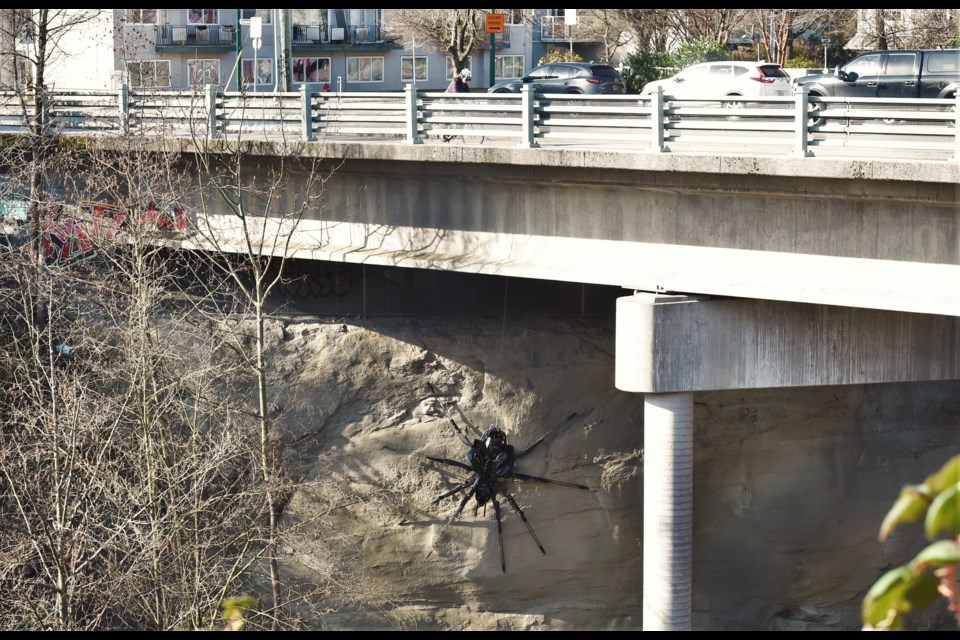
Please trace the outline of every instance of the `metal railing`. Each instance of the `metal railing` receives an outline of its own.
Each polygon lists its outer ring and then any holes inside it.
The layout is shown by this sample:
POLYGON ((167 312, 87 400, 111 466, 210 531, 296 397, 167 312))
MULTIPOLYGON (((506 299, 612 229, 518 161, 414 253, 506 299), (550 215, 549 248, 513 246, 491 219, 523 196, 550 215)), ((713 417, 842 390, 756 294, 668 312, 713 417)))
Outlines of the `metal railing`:
MULTIPOLYGON (((958 99, 813 98, 800 86, 792 96, 757 98, 710 96, 683 100, 657 93, 650 95, 580 95, 536 93, 526 86, 520 94, 450 93, 417 90, 410 86, 403 92, 313 92, 304 87, 300 92, 225 92, 211 85, 196 91, 121 90, 117 92, 52 90, 45 91, 46 124, 53 132, 69 133, 200 135, 210 138, 278 139, 296 140, 343 139, 359 142, 390 141, 417 144, 465 134, 485 145, 536 147, 561 145, 643 153, 686 152, 745 156, 782 155, 805 157, 824 155, 851 155, 866 159, 886 157, 957 161, 960 156, 958 99)), ((0 91, 0 132, 26 132, 33 119, 33 96, 0 91)))
POLYGON ((209 48, 219 48, 236 46, 237 29, 231 25, 175 25, 165 24, 157 26, 156 46, 166 47, 171 46, 209 48))

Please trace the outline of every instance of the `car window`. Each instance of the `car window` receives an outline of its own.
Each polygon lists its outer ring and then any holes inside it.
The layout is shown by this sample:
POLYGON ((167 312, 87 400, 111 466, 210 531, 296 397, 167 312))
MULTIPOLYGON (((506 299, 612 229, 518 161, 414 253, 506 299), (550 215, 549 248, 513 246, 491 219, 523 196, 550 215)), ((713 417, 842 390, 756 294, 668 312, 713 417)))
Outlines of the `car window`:
POLYGON ((552 74, 559 79, 566 79, 574 77, 579 74, 581 70, 576 67, 561 65, 556 65, 552 74))
POLYGON ((789 74, 779 65, 775 64, 767 64, 758 66, 765 78, 790 78, 789 74))
POLYGON ((687 81, 694 80, 706 76, 708 72, 708 65, 696 65, 691 67, 690 67, 677 74, 677 78, 687 81))
POLYGON ((860 57, 854 60, 844 67, 845 73, 856 73, 860 76, 875 76, 879 74, 880 62, 880 54, 871 54, 860 57))
POLYGON ((594 76, 612 79, 619 79, 619 72, 612 66, 596 65, 589 68, 594 76))
POLYGON ((956 73, 960 68, 960 51, 949 51, 931 52, 926 55, 926 71, 932 73, 956 73))
POLYGON ((734 75, 732 65, 728 64, 712 64, 709 68, 709 75, 716 77, 731 77, 734 75))
POLYGON ((912 75, 916 67, 916 53, 888 53, 887 63, 885 71, 885 75, 912 75))
POLYGON ((543 78, 549 75, 552 75, 552 70, 555 65, 544 65, 546 66, 539 67, 531 71, 528 75, 534 78, 543 78))

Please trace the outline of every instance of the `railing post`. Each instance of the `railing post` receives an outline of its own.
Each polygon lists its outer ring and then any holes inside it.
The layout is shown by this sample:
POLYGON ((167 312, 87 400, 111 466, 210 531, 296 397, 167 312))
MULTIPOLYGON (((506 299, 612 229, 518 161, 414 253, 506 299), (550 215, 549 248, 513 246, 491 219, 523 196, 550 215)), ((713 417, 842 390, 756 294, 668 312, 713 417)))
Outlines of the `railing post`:
POLYGON ((809 115, 808 111, 809 107, 809 87, 805 86, 795 86, 794 89, 795 126, 794 130, 795 136, 793 156, 807 157, 812 154, 808 151, 809 133, 809 115))
POLYGON ((535 94, 532 86, 528 84, 523 86, 521 90, 521 102, 522 134, 520 146, 527 148, 534 148, 538 146, 535 137, 535 94))
POLYGON ((658 86, 651 96, 651 133, 652 137, 651 146, 651 150, 659 153, 669 150, 664 146, 665 130, 665 116, 664 111, 663 88, 658 86))
POLYGON ((405 93, 406 141, 412 144, 420 144, 422 141, 419 136, 419 121, 418 98, 418 91, 412 83, 405 86, 405 93))
POLYGON ((118 94, 118 106, 120 122, 120 127, 121 135, 126 136, 129 134, 129 90, 128 85, 124 83, 120 86, 118 94))
POLYGON ((301 87, 301 107, 302 129, 302 139, 307 142, 316 141, 313 132, 312 99, 312 93, 308 88, 305 82, 301 87))
POLYGON ((215 139, 219 137, 216 108, 217 102, 217 90, 216 86, 212 84, 205 85, 206 95, 206 102, 208 134, 208 139, 215 139))
POLYGON ((955 104, 954 107, 954 129, 955 143, 954 148, 955 150, 953 160, 956 162, 960 162, 960 94, 957 94, 954 99, 955 104))

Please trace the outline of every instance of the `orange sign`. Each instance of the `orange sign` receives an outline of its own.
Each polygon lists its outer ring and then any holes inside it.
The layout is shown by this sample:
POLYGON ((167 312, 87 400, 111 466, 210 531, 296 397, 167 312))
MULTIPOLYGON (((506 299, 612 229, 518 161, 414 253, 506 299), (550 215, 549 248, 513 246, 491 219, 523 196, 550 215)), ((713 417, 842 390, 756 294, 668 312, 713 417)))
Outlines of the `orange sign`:
POLYGON ((505 14, 487 13, 485 16, 485 33, 503 33, 505 25, 505 14))

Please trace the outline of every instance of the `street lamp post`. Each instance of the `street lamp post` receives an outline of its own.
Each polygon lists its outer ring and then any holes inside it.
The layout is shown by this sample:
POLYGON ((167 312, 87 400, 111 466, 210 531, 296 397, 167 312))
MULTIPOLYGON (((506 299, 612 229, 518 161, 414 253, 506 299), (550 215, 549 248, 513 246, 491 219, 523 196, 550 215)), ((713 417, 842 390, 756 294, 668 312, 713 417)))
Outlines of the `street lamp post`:
POLYGON ((827 61, 827 57, 828 47, 830 43, 830 38, 824 38, 822 39, 824 50, 824 68, 823 70, 825 74, 829 69, 827 61))
POLYGON ((262 18, 258 16, 250 17, 249 33, 254 51, 253 78, 253 91, 258 92, 259 69, 258 64, 258 53, 261 46, 262 30, 262 18))

